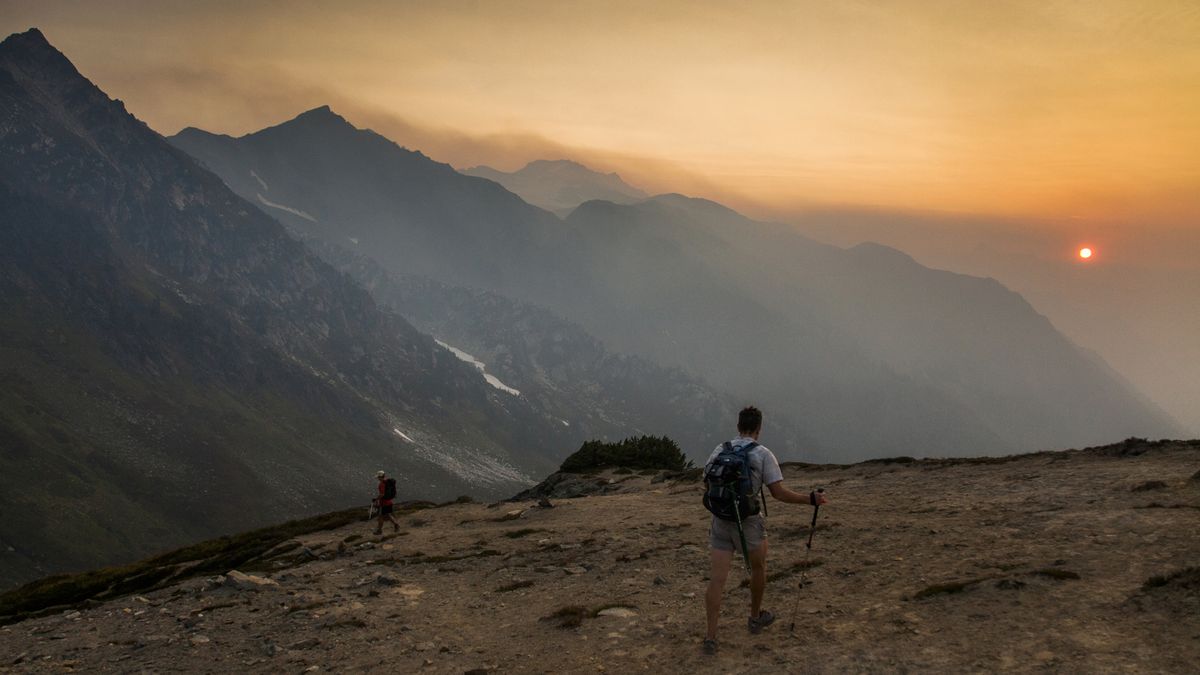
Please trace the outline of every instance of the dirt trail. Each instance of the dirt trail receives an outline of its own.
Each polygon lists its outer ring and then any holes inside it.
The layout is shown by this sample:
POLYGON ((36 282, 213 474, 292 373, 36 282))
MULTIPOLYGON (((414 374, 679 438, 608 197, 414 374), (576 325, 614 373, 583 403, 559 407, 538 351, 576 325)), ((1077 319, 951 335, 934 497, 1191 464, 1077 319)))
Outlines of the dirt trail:
POLYGON ((780 617, 763 635, 749 636, 745 627, 749 591, 730 580, 722 622, 719 656, 701 656, 708 517, 699 503, 699 484, 651 484, 647 477, 607 475, 628 492, 554 502, 553 509, 525 503, 450 506, 406 516, 402 533, 373 537, 367 524, 304 536, 300 542, 315 552, 343 551, 331 560, 316 560, 268 574, 276 584, 248 591, 199 580, 83 610, 0 627, 0 672, 66 671, 313 672, 321 670, 451 673, 480 672, 743 672, 952 671, 1194 672, 1200 660, 1200 587, 1177 580, 1143 592, 1147 578, 1200 565, 1199 448, 1192 446, 1129 457, 1045 453, 1002 463, 877 464, 821 469, 785 468, 785 481, 798 490, 823 484, 831 497, 815 536, 809 585, 799 592, 790 566, 803 558, 810 509, 771 502, 769 520, 770 573, 785 573, 768 585, 765 605, 780 617), (570 606, 583 608, 574 629, 544 618, 570 606), (803 600, 795 636, 786 630, 797 591, 803 600), (1151 480, 1167 486, 1134 491, 1151 480))

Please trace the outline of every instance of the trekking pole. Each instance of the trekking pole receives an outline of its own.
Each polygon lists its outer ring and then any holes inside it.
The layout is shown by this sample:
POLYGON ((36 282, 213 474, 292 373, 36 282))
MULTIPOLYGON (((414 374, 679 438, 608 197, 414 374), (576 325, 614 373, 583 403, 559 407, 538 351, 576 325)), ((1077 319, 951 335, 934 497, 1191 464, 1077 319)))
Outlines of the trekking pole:
POLYGON ((736 518, 736 523, 743 554, 744 562, 747 572, 751 572, 751 567, 748 555, 748 548, 742 525, 742 521, 737 499, 735 499, 733 505, 736 518))
POLYGON ((806 545, 806 551, 803 564, 801 570, 801 577, 798 583, 798 590, 794 604, 791 622, 789 626, 789 632, 794 634, 795 624, 795 620, 797 615, 801 594, 800 592, 806 583, 806 578, 812 545, 813 537, 815 533, 819 508, 817 497, 824 492, 823 488, 819 488, 815 491, 810 493, 810 501, 814 507, 810 528, 810 533, 806 545))

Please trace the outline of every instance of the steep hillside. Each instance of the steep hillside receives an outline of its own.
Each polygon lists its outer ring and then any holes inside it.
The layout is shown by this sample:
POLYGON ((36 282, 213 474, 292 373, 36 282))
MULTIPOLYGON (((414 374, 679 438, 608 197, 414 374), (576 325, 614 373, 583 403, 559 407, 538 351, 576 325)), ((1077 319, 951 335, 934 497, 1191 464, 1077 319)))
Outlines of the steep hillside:
POLYGON ((366 499, 378 467, 403 475, 415 495, 445 498, 459 493, 506 494, 544 472, 581 441, 556 421, 488 385, 480 374, 402 319, 379 309, 366 291, 306 250, 282 228, 103 94, 35 29, 0 42, 0 381, 0 586, 50 572, 125 560, 183 542, 366 499))
POLYGON ((700 654, 704 626, 708 517, 699 503, 699 483, 609 472, 592 477, 598 496, 552 501, 550 509, 526 502, 493 505, 457 504, 405 514, 401 533, 372 537, 367 522, 302 533, 245 565, 250 578, 228 570, 32 619, 0 628, 0 651, 14 672, 182 670, 466 672, 627 672, 664 668, 674 672, 1009 672, 1048 671, 1191 673, 1200 657, 1200 572, 1195 531, 1200 522, 1200 443, 1131 441, 1101 448, 993 459, 875 462, 846 466, 784 466, 785 481, 798 490, 824 485, 832 502, 821 509, 811 551, 805 552, 811 508, 772 503, 768 517, 771 546, 765 604, 779 619, 758 636, 745 632, 748 595, 741 567, 734 568, 725 593, 718 655, 700 654))
MULTIPOLYGON (((588 439, 617 439, 640 434, 664 434, 676 440, 695 461, 703 460, 728 427, 730 415, 745 404, 677 368, 665 368, 642 358, 613 353, 578 325, 540 307, 481 290, 450 286, 420 276, 391 274, 369 258, 334 245, 309 240, 313 250, 363 284, 381 304, 400 313, 424 331, 475 356, 503 382, 511 385, 537 408, 546 411, 588 439)), ((770 423, 771 435, 792 447, 812 447, 812 440, 804 435, 803 426, 782 413, 772 413, 770 423)))

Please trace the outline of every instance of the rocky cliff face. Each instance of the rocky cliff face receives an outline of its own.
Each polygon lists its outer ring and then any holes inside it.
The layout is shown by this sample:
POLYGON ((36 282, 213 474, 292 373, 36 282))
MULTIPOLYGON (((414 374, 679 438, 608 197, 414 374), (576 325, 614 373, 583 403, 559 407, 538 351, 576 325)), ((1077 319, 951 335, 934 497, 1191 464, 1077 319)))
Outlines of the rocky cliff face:
POLYGON ((399 317, 378 308, 369 293, 313 255, 279 226, 89 83, 37 30, 12 36, 0 44, 0 323, 0 440, 0 541, 0 583, 125 559, 197 538, 364 500, 374 491, 373 472, 380 467, 403 476, 407 496, 449 497, 459 493, 504 494, 545 471, 580 440, 518 398, 490 387, 479 373, 399 317))

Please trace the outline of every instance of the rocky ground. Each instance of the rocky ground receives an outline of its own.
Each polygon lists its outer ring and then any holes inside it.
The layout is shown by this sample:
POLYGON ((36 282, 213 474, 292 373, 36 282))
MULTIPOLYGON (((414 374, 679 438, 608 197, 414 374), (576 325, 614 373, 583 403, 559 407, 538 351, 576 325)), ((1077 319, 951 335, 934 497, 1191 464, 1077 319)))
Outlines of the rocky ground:
POLYGON ((1031 455, 996 463, 976 460, 871 463, 841 467, 785 467, 785 481, 796 490, 824 485, 833 503, 822 508, 804 588, 798 588, 811 508, 770 503, 770 580, 765 601, 780 621, 755 637, 745 631, 748 591, 733 577, 727 590, 719 655, 701 655, 708 518, 699 503, 700 485, 692 480, 653 482, 647 475, 605 473, 609 495, 557 500, 549 508, 530 501, 492 505, 457 504, 404 515, 402 532, 374 536, 366 523, 301 536, 297 554, 276 560, 273 571, 194 579, 147 593, 0 627, 0 672, 236 671, 241 672, 387 671, 408 673, 669 671, 728 672, 964 671, 1196 672, 1200 648, 1200 443, 1031 455), (789 631, 793 602, 800 599, 795 631, 789 631))

